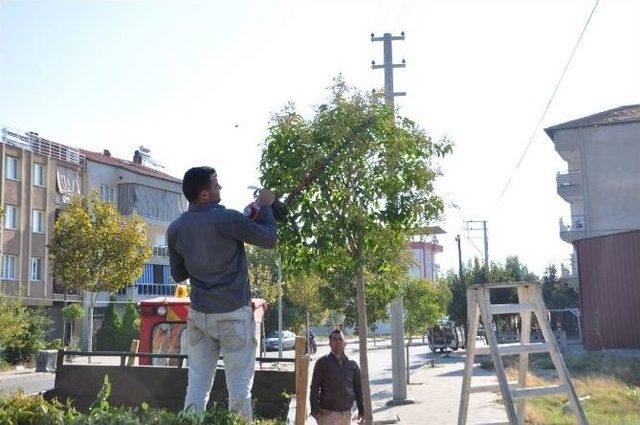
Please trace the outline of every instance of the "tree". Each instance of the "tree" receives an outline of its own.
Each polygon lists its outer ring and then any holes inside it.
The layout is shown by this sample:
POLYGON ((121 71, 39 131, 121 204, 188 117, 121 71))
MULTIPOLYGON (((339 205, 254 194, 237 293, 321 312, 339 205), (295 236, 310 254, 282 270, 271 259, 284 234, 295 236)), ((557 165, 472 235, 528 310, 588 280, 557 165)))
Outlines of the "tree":
POLYGON ((252 296, 257 298, 261 298, 265 300, 269 306, 273 305, 278 299, 279 292, 277 276, 276 256, 274 250, 268 250, 259 248, 248 244, 246 247, 248 270, 249 279, 252 296))
POLYGON ((433 183, 437 175, 433 162, 434 158, 448 153, 451 148, 449 142, 433 142, 416 123, 406 118, 394 118, 394 112, 386 106, 381 93, 363 93, 348 87, 339 77, 332 88, 328 101, 316 108, 314 117, 307 121, 290 105, 273 117, 261 158, 262 184, 281 194, 290 193, 301 179, 323 159, 330 158, 327 167, 290 208, 289 220, 279 228, 279 249, 285 272, 295 274, 305 271, 320 275, 329 282, 325 292, 334 292, 334 300, 343 298, 345 307, 336 309, 346 312, 354 306, 357 311, 361 371, 365 406, 365 423, 372 424, 372 417, 366 343, 368 323, 366 295, 373 295, 366 290, 365 282, 375 275, 381 288, 375 294, 391 297, 399 292, 399 286, 380 277, 392 271, 405 249, 405 230, 428 224, 443 211, 443 202, 434 192, 433 183), (356 304, 351 296, 355 291, 356 304))
POLYGON ((423 334, 428 327, 434 325, 445 316, 448 305, 452 297, 450 290, 444 282, 433 282, 425 279, 415 278, 408 278, 403 289, 405 316, 404 322, 405 330, 409 336, 423 334))
POLYGON ((307 321, 316 323, 322 320, 327 308, 324 305, 324 301, 321 296, 321 291, 326 282, 317 275, 303 275, 288 279, 285 287, 287 296, 294 306, 306 313, 304 317, 299 317, 293 327, 300 329, 303 324, 307 325, 307 321))
POLYGON ((574 308, 579 307, 580 302, 578 293, 575 289, 568 286, 561 281, 557 275, 557 269, 555 265, 549 265, 546 269, 543 275, 543 283, 542 287, 543 295, 547 308, 553 309, 574 308))
POLYGON ((137 215, 122 217, 114 205, 99 198, 95 191, 87 198, 77 196, 73 198, 69 206, 56 221, 49 248, 53 274, 66 289, 89 292, 89 331, 88 350, 92 351, 93 313, 98 292, 115 292, 131 284, 141 275, 145 262, 151 257, 151 249, 146 237, 146 223, 137 215))
POLYGON ((70 332, 69 341, 73 341, 74 337, 74 332, 75 322, 83 318, 84 314, 82 307, 78 302, 69 304, 61 310, 62 315, 65 323, 64 327, 66 332, 66 323, 70 323, 70 332))
POLYGON ((135 304, 131 301, 126 304, 124 313, 122 317, 122 327, 120 333, 120 339, 122 342, 122 350, 126 351, 130 350, 132 339, 139 339, 140 331, 140 318, 135 304))
POLYGON ((119 351, 122 349, 119 336, 120 336, 122 327, 122 318, 116 309, 115 301, 115 297, 111 295, 110 301, 105 312, 102 324, 96 335, 96 347, 98 351, 119 351))

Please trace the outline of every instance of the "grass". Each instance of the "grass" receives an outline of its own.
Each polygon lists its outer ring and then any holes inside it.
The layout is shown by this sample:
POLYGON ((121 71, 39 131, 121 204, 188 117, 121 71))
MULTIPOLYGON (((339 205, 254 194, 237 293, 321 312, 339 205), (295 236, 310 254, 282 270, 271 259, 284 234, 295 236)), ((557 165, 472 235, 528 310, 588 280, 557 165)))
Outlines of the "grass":
MULTIPOLYGON (((601 425, 640 425, 640 360, 633 358, 616 357, 599 353, 591 353, 581 356, 566 356, 565 360, 579 397, 587 397, 581 402, 590 423, 601 425)), ((529 398, 527 402, 526 423, 532 425, 553 424, 562 425, 575 423, 566 395, 529 398)), ((537 375, 546 375, 545 370, 554 369, 548 354, 530 356, 530 369, 534 372, 529 374, 528 386, 544 386, 557 384, 557 378, 543 378, 537 375)), ((517 380, 517 357, 504 358, 510 380, 517 380)), ((492 369, 491 360, 481 362, 481 367, 492 369)))

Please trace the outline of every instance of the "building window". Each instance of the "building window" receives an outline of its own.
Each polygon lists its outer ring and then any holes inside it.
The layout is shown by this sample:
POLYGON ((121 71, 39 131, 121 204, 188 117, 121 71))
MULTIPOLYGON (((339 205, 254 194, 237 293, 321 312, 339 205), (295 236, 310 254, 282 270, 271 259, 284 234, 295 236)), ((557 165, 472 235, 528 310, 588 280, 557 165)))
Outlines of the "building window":
POLYGON ((33 281, 41 281, 42 279, 42 258, 31 258, 30 269, 30 280, 33 281))
POLYGON ((45 185, 45 177, 44 168, 43 164, 35 163, 33 165, 33 184, 36 186, 44 187, 45 185))
POLYGON ((32 221, 32 229, 33 233, 44 233, 44 214, 42 210, 35 210, 34 208, 33 212, 32 221))
POLYGON ((17 275, 16 271, 17 257, 13 255, 2 255, 2 279, 15 280, 17 275))
POLYGON ((116 202, 115 195, 115 187, 106 185, 101 185, 100 188, 100 195, 101 199, 108 202, 114 203, 116 202))
POLYGON ((19 180, 19 161, 17 157, 7 155, 5 158, 5 178, 13 180, 19 180))
POLYGON ((155 264, 153 266, 152 264, 153 276, 153 283, 165 283, 164 280, 164 266, 155 264))
POLYGON ((16 230, 18 226, 18 208, 13 205, 5 205, 4 220, 4 227, 7 229, 11 229, 16 230))

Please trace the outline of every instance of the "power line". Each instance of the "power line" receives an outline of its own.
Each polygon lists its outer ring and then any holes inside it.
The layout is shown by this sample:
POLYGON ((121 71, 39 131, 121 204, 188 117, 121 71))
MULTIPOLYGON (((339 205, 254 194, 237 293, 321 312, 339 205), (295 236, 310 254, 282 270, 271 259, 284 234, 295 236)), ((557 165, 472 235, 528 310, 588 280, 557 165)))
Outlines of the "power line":
POLYGON ((506 184, 500 194, 496 202, 497 205, 502 199, 512 181, 513 178, 519 167, 522 163, 547 112, 567 71, 584 35, 600 1, 601 0, 596 0, 594 5, 584 25, 577 41, 569 57, 550 97, 543 112, 534 129, 525 148, 514 169, 510 175, 506 184))

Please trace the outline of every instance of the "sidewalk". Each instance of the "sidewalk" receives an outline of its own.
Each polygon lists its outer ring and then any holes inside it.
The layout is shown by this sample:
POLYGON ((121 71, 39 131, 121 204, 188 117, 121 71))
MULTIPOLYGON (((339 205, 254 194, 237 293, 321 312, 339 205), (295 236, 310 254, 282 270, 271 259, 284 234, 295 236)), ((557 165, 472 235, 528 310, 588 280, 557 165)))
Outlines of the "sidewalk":
MULTIPOLYGON (((450 358, 442 358, 435 368, 424 366, 411 375, 411 383, 408 388, 409 398, 416 400, 415 404, 400 406, 388 407, 384 404, 390 399, 390 393, 384 397, 373 397, 374 420, 384 420, 397 417, 402 424, 436 424, 440 425, 457 424, 458 411, 464 367, 464 357, 456 353, 450 358)), ((505 410, 499 402, 500 398, 498 394, 488 392, 471 394, 469 405, 468 424, 503 422, 507 421, 505 410)), ((472 385, 488 384, 497 382, 494 375, 476 366, 472 385)))

